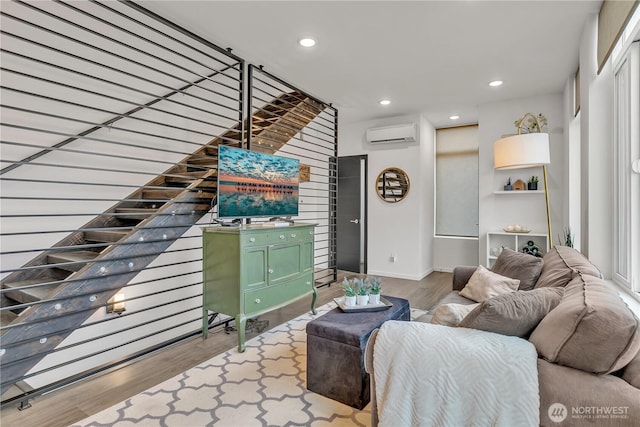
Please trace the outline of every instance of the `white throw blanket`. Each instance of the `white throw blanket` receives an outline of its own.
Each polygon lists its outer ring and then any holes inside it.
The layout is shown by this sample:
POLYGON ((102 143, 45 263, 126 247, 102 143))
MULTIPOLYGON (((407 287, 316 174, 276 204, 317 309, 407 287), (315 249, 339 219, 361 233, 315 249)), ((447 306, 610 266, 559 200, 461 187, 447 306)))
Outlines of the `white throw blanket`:
POLYGON ((416 322, 386 321, 380 328, 373 351, 374 378, 380 426, 447 426, 539 426, 539 396, 537 366, 537 354, 534 346, 526 340, 482 331, 416 322))

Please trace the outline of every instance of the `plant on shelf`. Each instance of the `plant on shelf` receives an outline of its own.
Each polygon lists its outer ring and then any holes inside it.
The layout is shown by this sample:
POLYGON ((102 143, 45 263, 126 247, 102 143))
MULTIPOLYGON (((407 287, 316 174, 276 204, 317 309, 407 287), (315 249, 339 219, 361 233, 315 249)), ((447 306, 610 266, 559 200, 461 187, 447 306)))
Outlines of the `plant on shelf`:
POLYGON ((573 248, 573 242, 574 238, 572 233, 570 227, 568 227, 564 229, 563 234, 558 236, 559 240, 559 241, 564 243, 564 246, 571 247, 573 248))
POLYGON ((519 132, 526 131, 523 133, 538 133, 542 132, 542 129, 547 125, 547 121, 546 117, 539 113, 537 116, 535 116, 529 112, 522 117, 516 120, 514 123, 519 132))
POLYGON ((506 191, 510 191, 514 189, 513 188, 511 182, 511 177, 509 177, 505 186, 504 185, 504 190, 506 191))
POLYGON ((528 190, 537 190, 539 181, 537 176, 531 176, 529 179, 527 186, 528 190))

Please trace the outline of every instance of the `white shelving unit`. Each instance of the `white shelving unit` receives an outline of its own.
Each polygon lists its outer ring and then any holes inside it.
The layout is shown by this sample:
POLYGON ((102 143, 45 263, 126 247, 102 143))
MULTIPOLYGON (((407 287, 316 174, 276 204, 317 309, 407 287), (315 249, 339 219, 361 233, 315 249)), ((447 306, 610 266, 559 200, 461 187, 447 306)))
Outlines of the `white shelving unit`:
POLYGON ((520 233, 500 231, 487 232, 487 259, 486 264, 487 268, 491 268, 498 256, 501 248, 509 248, 520 253, 530 240, 537 246, 542 254, 546 253, 548 249, 548 237, 546 233, 536 233, 532 232, 526 233, 520 233))

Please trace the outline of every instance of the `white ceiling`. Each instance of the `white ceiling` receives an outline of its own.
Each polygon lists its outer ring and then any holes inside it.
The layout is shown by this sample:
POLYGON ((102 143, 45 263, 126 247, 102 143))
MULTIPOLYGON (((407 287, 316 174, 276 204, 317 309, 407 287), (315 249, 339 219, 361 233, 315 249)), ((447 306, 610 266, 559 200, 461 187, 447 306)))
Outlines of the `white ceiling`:
POLYGON ((496 1, 463 0, 457 1, 138 1, 145 7, 224 48, 232 48, 235 54, 319 98, 338 107, 340 123, 422 112, 437 127, 477 122, 477 105, 489 102, 561 92, 569 76, 577 71, 579 42, 586 20, 599 11, 601 1, 496 1), (304 35, 318 39, 315 48, 303 48, 296 43, 304 35), (488 82, 496 79, 503 80, 504 84, 497 88, 488 87, 488 82), (392 105, 382 106, 377 103, 382 98, 391 99, 392 105), (453 114, 462 116, 455 123, 447 118, 453 114))

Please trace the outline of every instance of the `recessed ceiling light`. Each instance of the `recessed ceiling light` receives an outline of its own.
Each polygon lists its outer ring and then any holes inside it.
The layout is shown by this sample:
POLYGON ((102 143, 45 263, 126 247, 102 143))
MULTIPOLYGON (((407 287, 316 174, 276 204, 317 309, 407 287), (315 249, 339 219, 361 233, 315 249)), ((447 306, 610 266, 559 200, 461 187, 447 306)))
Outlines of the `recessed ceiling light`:
POLYGON ((499 80, 494 80, 496 81, 491 81, 489 84, 489 86, 495 87, 499 86, 503 84, 503 81, 499 80))
POLYGON ((382 99, 384 100, 380 100, 379 103, 381 105, 388 105, 392 102, 391 101, 387 99, 382 99))
POLYGON ((456 120, 460 118, 460 116, 458 115, 453 115, 449 116, 449 119, 452 120, 456 120))
POLYGON ((310 38, 303 38, 299 40, 299 44, 304 47, 313 47, 316 43, 316 41, 314 39, 310 38))

